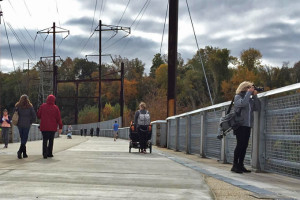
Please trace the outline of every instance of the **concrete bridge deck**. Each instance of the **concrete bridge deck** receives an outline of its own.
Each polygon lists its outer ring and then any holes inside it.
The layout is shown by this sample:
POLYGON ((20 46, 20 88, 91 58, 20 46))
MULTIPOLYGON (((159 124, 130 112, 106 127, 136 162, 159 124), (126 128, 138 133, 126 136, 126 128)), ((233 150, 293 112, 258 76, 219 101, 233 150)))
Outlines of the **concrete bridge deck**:
POLYGON ((202 159, 195 156, 155 147, 152 154, 140 154, 134 149, 132 154, 128 153, 128 141, 122 140, 114 142, 112 138, 105 138, 73 136, 73 140, 68 140, 65 136, 55 139, 54 145, 54 158, 43 159, 41 153, 42 145, 41 141, 28 142, 27 146, 29 158, 20 160, 15 156, 19 143, 9 144, 9 149, 0 149, 0 199, 169 199, 270 199, 295 199, 300 198, 300 181, 273 174, 234 174, 229 171, 230 165, 220 164, 214 160, 208 159, 202 159))

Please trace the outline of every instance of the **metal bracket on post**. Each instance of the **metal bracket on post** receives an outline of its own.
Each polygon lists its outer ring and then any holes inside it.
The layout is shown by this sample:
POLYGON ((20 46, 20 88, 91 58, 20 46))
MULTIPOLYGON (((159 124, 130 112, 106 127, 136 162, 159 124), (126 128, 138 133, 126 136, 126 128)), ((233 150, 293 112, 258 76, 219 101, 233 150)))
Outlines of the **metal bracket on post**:
POLYGON ((206 114, 204 111, 201 115, 201 126, 200 139, 201 137, 200 144, 200 156, 203 158, 207 157, 205 155, 205 137, 206 131, 205 122, 206 114))
POLYGON ((175 141, 175 151, 179 151, 179 129, 180 123, 179 125, 180 121, 179 122, 180 118, 178 117, 179 118, 175 118, 176 122, 176 126, 175 141))
POLYGON ((189 154, 190 154, 191 150, 190 152, 191 142, 191 117, 189 114, 186 118, 186 153, 189 154))
MULTIPOLYGON (((227 145, 227 141, 226 137, 223 137, 222 141, 221 142, 221 158, 220 162, 224 164, 227 163, 226 154, 227 147, 226 143, 227 145)), ((222 112, 222 116, 223 118, 226 114, 226 112, 224 109, 222 112)))

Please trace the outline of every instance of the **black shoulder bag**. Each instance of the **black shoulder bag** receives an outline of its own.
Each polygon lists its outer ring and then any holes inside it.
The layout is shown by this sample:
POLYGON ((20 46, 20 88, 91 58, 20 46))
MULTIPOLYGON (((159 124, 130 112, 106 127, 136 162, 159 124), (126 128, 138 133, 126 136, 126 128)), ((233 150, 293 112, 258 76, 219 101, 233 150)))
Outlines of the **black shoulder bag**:
POLYGON ((223 131, 223 135, 225 135, 232 130, 234 130, 238 129, 241 124, 242 124, 243 120, 241 116, 241 109, 237 112, 230 113, 232 106, 234 102, 234 98, 233 98, 225 116, 220 118, 220 130, 223 131))

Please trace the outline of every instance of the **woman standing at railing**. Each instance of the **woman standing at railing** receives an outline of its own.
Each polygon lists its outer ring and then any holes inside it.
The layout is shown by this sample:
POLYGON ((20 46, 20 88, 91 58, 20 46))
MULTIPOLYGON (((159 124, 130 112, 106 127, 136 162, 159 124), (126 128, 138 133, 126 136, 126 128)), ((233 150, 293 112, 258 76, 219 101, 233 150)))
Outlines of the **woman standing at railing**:
POLYGON ((11 118, 8 114, 7 108, 3 110, 3 115, 1 117, 0 121, 2 129, 2 140, 5 145, 4 148, 8 148, 9 134, 9 130, 11 126, 11 118))
POLYGON ((234 100, 234 109, 236 113, 239 113, 243 120, 242 123, 238 129, 234 131, 234 135, 236 135, 237 144, 234 153, 234 162, 231 171, 238 173, 243 173, 243 172, 247 173, 252 172, 244 167, 244 161, 249 141, 251 130, 253 126, 253 122, 254 118, 253 113, 255 111, 260 111, 260 102, 257 96, 257 91, 254 86, 252 82, 243 81, 236 90, 236 94, 234 100))
POLYGON ((21 99, 16 103, 14 112, 17 111, 19 116, 17 125, 19 132, 21 140, 21 144, 19 149, 17 153, 18 158, 21 159, 22 159, 22 155, 23 153, 23 158, 27 158, 28 156, 26 150, 26 145, 28 138, 29 133, 31 125, 36 119, 36 114, 32 105, 27 95, 23 95, 19 98, 21 99))
POLYGON ((46 159, 49 157, 53 157, 53 145, 55 133, 57 132, 58 127, 59 125, 59 134, 61 134, 63 125, 62 123, 61 116, 59 108, 55 105, 55 96, 53 95, 49 95, 46 102, 41 105, 38 111, 38 118, 41 120, 40 125, 40 129, 42 133, 43 137, 43 158, 46 159))

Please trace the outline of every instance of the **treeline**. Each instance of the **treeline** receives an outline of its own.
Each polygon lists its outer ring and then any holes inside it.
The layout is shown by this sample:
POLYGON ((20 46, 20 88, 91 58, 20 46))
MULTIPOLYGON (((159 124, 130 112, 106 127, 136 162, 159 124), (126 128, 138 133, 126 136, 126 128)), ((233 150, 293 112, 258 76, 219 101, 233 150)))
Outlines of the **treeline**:
MULTIPOLYGON (((261 64, 262 55, 259 50, 252 48, 242 51, 239 58, 230 55, 230 50, 207 46, 185 62, 178 53, 177 86, 177 113, 185 112, 210 105, 211 103, 204 73, 200 60, 201 56, 206 74, 208 84, 210 88, 213 104, 231 100, 239 83, 245 80, 251 81, 258 86, 262 86, 267 90, 276 88, 299 82, 300 78, 300 61, 292 65, 285 63, 281 66, 269 66, 261 64)), ((145 101, 151 114, 152 120, 165 119, 167 114, 167 75, 168 67, 167 55, 156 54, 153 59, 149 75, 145 74, 145 65, 142 60, 136 58, 131 60, 120 56, 115 56, 113 64, 102 64, 102 79, 120 78, 120 73, 115 73, 120 70, 121 62, 125 63, 125 79, 124 83, 125 107, 125 124, 129 123, 133 118, 134 113, 137 108, 140 101, 145 101)), ((42 101, 40 79, 40 72, 44 69, 45 63, 38 62, 30 71, 19 70, 9 73, 1 73, 0 82, 0 89, 2 109, 7 107, 11 112, 15 103, 21 94, 28 93, 32 102, 36 109, 42 101)), ((63 80, 86 79, 97 79, 98 75, 98 67, 97 63, 78 58, 73 59, 67 58, 56 63, 58 67, 58 79, 63 80)), ((95 82, 79 84, 79 96, 88 98, 80 98, 78 102, 79 108, 79 123, 85 123, 96 122, 98 118, 98 104, 97 100, 98 92, 98 84, 95 82)), ((107 120, 115 118, 119 116, 120 110, 119 100, 120 96, 120 82, 102 82, 102 120, 107 120)), ((70 124, 74 123, 74 113, 75 99, 59 98, 60 97, 75 97, 76 85, 72 83, 59 83, 58 88, 58 99, 57 103, 61 110, 64 124, 70 124)), ((47 61, 46 65, 51 66, 51 61, 47 61)))

